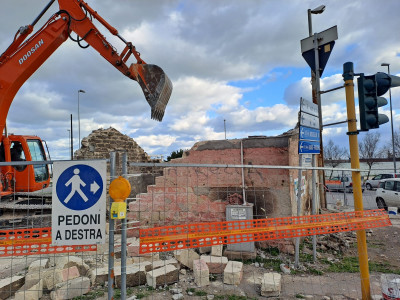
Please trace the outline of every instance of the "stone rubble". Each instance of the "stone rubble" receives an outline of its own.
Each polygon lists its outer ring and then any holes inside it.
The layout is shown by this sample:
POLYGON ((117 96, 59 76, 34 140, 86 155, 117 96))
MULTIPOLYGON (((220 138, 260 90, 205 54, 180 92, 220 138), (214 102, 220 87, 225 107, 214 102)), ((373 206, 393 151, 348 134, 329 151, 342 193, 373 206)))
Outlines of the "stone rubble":
MULTIPOLYGON (((206 298, 211 299, 218 294, 218 288, 228 291, 232 288, 238 289, 242 292, 239 287, 243 280, 244 268, 243 262, 228 259, 223 253, 223 245, 194 249, 187 249, 170 252, 141 255, 138 251, 134 251, 127 249, 126 282, 127 287, 148 286, 162 292, 169 290, 170 294, 169 299, 185 299, 186 295, 196 296, 195 289, 202 287, 207 287, 208 293, 206 298), (189 287, 183 291, 182 286, 189 287)), ((105 254, 100 256, 97 252, 80 256, 71 254, 58 254, 34 261, 23 272, 24 276, 13 276, 0 281, 0 300, 12 297, 17 300, 38 300, 45 296, 45 299, 59 300, 68 299, 81 296, 100 287, 107 287, 109 270, 107 249, 103 247, 105 254)), ((294 267, 290 263, 280 264, 281 274, 268 269, 264 269, 263 263, 253 262, 259 275, 257 280, 258 287, 258 295, 266 297, 280 297, 284 273, 289 274, 294 267)), ((351 243, 349 235, 343 236, 331 237, 326 245, 330 248, 337 244, 339 249, 351 243)), ((115 285, 117 289, 121 286, 121 260, 114 258, 114 265, 115 285)), ((138 247, 138 239, 130 238, 127 244, 133 247, 138 247)), ((328 257, 327 260, 334 263, 337 259, 328 257)), ((265 253, 258 253, 260 257, 266 258, 265 253)))

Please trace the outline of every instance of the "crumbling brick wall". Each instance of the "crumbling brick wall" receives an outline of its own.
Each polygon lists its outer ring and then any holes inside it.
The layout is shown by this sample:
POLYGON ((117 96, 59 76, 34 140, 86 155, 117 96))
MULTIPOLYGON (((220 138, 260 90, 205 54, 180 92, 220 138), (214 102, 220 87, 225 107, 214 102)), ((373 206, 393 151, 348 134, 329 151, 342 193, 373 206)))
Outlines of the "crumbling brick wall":
MULTIPOLYGON (((142 225, 166 225, 196 222, 225 221, 225 208, 231 196, 236 193, 242 196, 242 168, 216 168, 172 167, 164 169, 164 176, 157 177, 154 185, 148 186, 147 193, 138 195, 138 201, 129 203, 129 211, 128 218, 134 220, 140 220, 142 225)), ((241 143, 243 147, 243 164, 248 165, 262 165, 283 166, 298 165, 297 144, 298 130, 293 130, 280 136, 272 137, 251 137, 243 139, 198 142, 190 150, 185 152, 182 158, 171 161, 173 163, 206 164, 220 164, 241 165, 241 143)), ((293 180, 296 178, 297 172, 284 169, 267 169, 245 168, 244 172, 246 195, 246 201, 254 204, 254 218, 293 216, 296 212, 296 198, 294 194, 293 180)))
MULTIPOLYGON (((114 128, 111 127, 107 129, 101 128, 93 131, 88 136, 83 138, 81 144, 81 148, 75 152, 74 159, 80 160, 101 159, 110 159, 110 152, 115 151, 116 153, 116 176, 122 175, 122 156, 124 152, 126 152, 128 162, 159 162, 161 161, 151 159, 147 153, 130 137, 121 133, 114 128)), ((128 174, 141 174, 140 176, 128 178, 132 186, 132 192, 130 197, 134 197, 139 193, 146 191, 147 185, 154 184, 155 175, 162 175, 162 168, 150 168, 128 167, 128 174)), ((107 170, 108 176, 110 171, 110 165, 108 161, 107 166, 107 170)))

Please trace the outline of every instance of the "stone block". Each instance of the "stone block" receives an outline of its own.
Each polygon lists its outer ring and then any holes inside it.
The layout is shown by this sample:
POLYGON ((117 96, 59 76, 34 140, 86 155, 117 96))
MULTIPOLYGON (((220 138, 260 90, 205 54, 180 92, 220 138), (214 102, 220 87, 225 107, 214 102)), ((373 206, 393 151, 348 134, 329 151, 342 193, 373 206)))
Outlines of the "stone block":
POLYGON ((139 245, 128 245, 127 248, 127 255, 133 257, 141 255, 139 253, 139 249, 140 249, 139 245))
POLYGON ((43 277, 44 282, 44 286, 49 290, 51 290, 58 284, 74 278, 80 277, 79 271, 77 267, 73 266, 68 268, 62 269, 55 269, 50 272, 46 272, 43 277))
POLYGON ((168 284, 166 285, 171 284, 177 282, 179 279, 179 271, 175 266, 171 265, 166 265, 166 266, 153 270, 147 273, 146 276, 147 284, 152 287, 155 288, 158 286, 168 284))
POLYGON ((151 262, 156 261, 160 259, 159 257, 159 253, 146 253, 148 254, 143 254, 139 256, 136 256, 132 257, 132 262, 136 264, 139 263, 147 262, 151 262))
POLYGON ((202 247, 198 248, 200 254, 204 254, 209 253, 211 252, 211 248, 210 246, 208 247, 202 247))
POLYGON ((55 262, 55 265, 57 269, 63 269, 75 266, 79 269, 80 276, 85 276, 88 272, 90 268, 89 267, 83 260, 82 258, 75 256, 61 256, 63 257, 59 257, 55 262))
POLYGON ((227 257, 222 256, 220 257, 215 256, 201 255, 200 259, 205 261, 209 269, 210 274, 222 274, 228 262, 228 261, 227 257))
POLYGON ((146 265, 146 272, 148 272, 152 270, 157 269, 164 266, 169 265, 173 265, 178 269, 180 268, 180 264, 179 263, 176 259, 172 258, 173 259, 165 260, 161 260, 155 261, 148 265, 146 265))
POLYGON ((49 263, 49 259, 41 259, 34 261, 29 265, 28 269, 28 273, 33 272, 39 272, 41 268, 42 269, 47 268, 49 263))
POLYGON ((222 245, 218 245, 212 246, 211 251, 211 256, 219 256, 219 257, 223 255, 223 245, 221 244, 222 245))
POLYGON ((25 281, 24 276, 13 276, 0 280, 0 300, 6 299, 14 295, 14 293, 22 287, 25 281))
POLYGON ((24 284, 24 286, 19 290, 15 293, 14 300, 37 300, 41 298, 43 294, 43 280, 40 280, 34 284, 33 285, 31 281, 30 284, 24 284))
POLYGON ((90 290, 90 279, 87 277, 78 277, 56 285, 55 290, 50 293, 50 296, 52 300, 59 300, 70 299, 81 296, 88 293, 90 290))
POLYGON ((243 263, 241 262, 233 261, 229 261, 226 266, 224 270, 224 283, 226 284, 235 285, 239 285, 241 281, 243 274, 243 263))
MULTIPOLYGON (((145 269, 148 262, 145 263, 147 264, 139 264, 127 265, 126 268, 126 286, 129 287, 133 287, 141 285, 144 285, 146 282, 146 273, 145 269)), ((117 287, 121 287, 121 269, 115 269, 114 272, 115 276, 115 280, 117 287)))
POLYGON ((193 269, 193 262, 194 260, 198 260, 200 257, 198 253, 191 249, 185 249, 181 250, 177 250, 174 254, 175 254, 175 258, 183 265, 191 269, 193 269))
POLYGON ((108 281, 108 267, 103 267, 101 268, 91 269, 88 275, 89 275, 90 280, 92 285, 101 285, 106 284, 104 283, 108 281))
POLYGON ((257 255, 256 251, 252 252, 242 251, 236 251, 225 249, 225 250, 223 255, 227 257, 230 260, 245 260, 254 259, 258 256, 257 255))
POLYGON ((281 289, 281 274, 273 272, 269 273, 264 273, 261 284, 261 296, 270 297, 279 297, 281 289))
POLYGON ((194 260, 193 263, 193 271, 194 281, 196 285, 201 287, 209 285, 209 269, 205 261, 200 259, 201 260, 194 260))

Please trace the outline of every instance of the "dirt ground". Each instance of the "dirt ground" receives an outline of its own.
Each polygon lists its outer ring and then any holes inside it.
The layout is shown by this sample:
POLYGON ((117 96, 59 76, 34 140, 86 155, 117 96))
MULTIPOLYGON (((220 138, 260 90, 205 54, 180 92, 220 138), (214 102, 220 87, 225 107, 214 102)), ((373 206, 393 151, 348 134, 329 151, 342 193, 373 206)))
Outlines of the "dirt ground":
MULTIPOLYGON (((293 255, 282 253, 275 248, 259 249, 257 259, 244 261, 243 277, 240 285, 236 286, 224 284, 222 273, 211 277, 210 285, 205 287, 197 287, 194 283, 193 274, 190 269, 181 268, 179 276, 179 281, 172 285, 159 288, 155 290, 144 287, 129 288, 127 292, 129 299, 153 299, 157 300, 176 299, 227 299, 234 300, 257 299, 272 299, 261 296, 261 279, 264 273, 275 272, 282 274, 282 285, 280 297, 274 299, 322 299, 326 300, 361 299, 361 283, 357 260, 357 245, 355 232, 348 232, 317 237, 318 260, 315 264, 312 259, 312 249, 311 238, 307 238, 302 244, 300 256, 300 268, 295 268, 293 255), (287 265, 291 268, 291 274, 284 274, 280 269, 281 262, 287 265)), ((367 230, 367 240, 370 271, 370 286, 373 299, 381 299, 380 277, 382 273, 393 273, 400 274, 400 216, 391 217, 392 226, 367 230)), ((8 266, 11 260, 4 258, 0 260, 1 264, 0 273, 1 278, 7 277, 18 271, 22 272, 31 261, 29 257, 19 261, 14 259, 12 265, 8 266)), ((81 299, 107 299, 107 288, 99 287, 90 293, 81 299)), ((50 299, 49 295, 44 295, 43 299, 50 299)), ((118 299, 118 289, 114 299, 118 299)))
MULTIPOLYGON (((183 298, 175 299, 228 299, 232 300, 257 299, 306 299, 343 300, 362 299, 360 274, 357 259, 357 248, 355 232, 339 234, 342 241, 346 241, 346 247, 338 246, 335 237, 326 243, 327 238, 322 236, 318 237, 318 259, 316 263, 312 262, 312 248, 305 242, 300 255, 300 271, 292 265, 295 256, 281 253, 275 254, 274 259, 288 264, 291 268, 291 274, 282 274, 282 287, 280 297, 276 298, 261 297, 261 279, 264 273, 272 271, 276 272, 276 265, 270 263, 270 255, 266 254, 266 259, 257 259, 244 264, 243 278, 239 286, 224 285, 222 275, 216 275, 208 287, 198 287, 194 284, 192 273, 188 270, 181 271, 178 283, 167 288, 161 288, 151 292, 145 288, 136 288, 127 292, 142 299, 153 299, 158 300, 173 299, 174 293, 180 292, 183 298), (328 249, 332 244, 344 251, 339 251, 328 249), (337 272, 328 271, 329 268, 338 268, 337 272), (327 245, 327 249, 320 245, 327 245)), ((368 257, 370 265, 370 287, 372 299, 382 299, 380 277, 382 273, 395 273, 400 274, 400 257, 399 253, 400 245, 400 217, 392 217, 392 226, 367 230, 368 257)), ((102 299, 107 299, 106 294, 102 299)))

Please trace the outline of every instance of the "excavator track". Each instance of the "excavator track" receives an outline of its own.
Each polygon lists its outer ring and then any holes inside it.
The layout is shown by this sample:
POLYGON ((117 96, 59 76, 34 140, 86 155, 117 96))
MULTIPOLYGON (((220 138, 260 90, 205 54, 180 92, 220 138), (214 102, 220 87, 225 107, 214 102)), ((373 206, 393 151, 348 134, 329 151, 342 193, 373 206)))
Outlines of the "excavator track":
POLYGON ((25 228, 30 228, 47 227, 51 226, 51 211, 52 207, 51 202, 51 197, 22 197, 18 196, 16 199, 12 198, 8 199, 3 197, 0 202, 0 212, 1 216, 0 221, 0 230, 5 230, 25 228))

